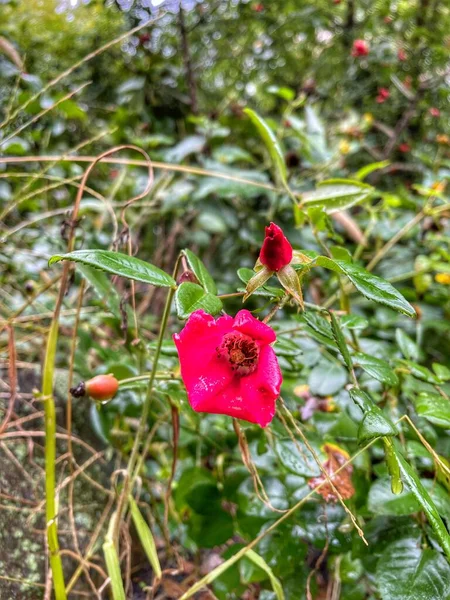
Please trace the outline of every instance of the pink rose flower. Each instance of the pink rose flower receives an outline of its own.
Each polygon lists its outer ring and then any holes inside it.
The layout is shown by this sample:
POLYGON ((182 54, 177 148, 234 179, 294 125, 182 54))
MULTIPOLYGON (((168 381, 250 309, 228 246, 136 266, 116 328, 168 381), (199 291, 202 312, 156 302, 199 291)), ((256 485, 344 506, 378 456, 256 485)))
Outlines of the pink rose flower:
POLYGON ((261 249, 259 258, 261 263, 271 271, 277 272, 291 262, 293 255, 292 247, 288 240, 285 236, 281 228, 274 223, 270 223, 270 226, 265 228, 265 238, 261 249))
POLYGON ((182 379, 186 387, 190 406, 197 412, 216 414, 223 414, 258 424, 263 428, 272 421, 275 413, 275 404, 280 392, 282 377, 275 353, 270 344, 276 341, 276 335, 272 328, 255 318, 246 310, 240 310, 234 318, 226 315, 216 319, 202 310, 197 310, 191 314, 183 330, 173 337, 179 355, 182 379))

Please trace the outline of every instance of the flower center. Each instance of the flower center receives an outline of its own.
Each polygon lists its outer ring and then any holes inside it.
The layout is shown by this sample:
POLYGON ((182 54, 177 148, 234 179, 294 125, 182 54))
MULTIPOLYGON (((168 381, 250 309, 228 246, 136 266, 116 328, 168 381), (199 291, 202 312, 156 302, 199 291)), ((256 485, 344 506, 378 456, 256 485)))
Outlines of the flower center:
POLYGON ((253 339, 246 335, 238 332, 231 332, 224 335, 222 341, 221 345, 216 348, 217 356, 228 361, 232 369, 236 375, 243 376, 255 372, 259 356, 259 346, 253 339))

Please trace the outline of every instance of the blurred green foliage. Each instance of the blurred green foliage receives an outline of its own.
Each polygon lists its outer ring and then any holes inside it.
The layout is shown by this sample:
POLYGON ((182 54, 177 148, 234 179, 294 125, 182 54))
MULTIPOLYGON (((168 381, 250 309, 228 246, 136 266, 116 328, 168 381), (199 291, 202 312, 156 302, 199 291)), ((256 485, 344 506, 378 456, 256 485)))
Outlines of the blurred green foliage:
MULTIPOLYGON (((144 191, 148 181, 146 164, 97 164, 82 198, 75 247, 126 250, 129 232, 133 253, 171 274, 180 249, 208 295, 190 281, 178 293, 178 314, 171 314, 170 331, 178 331, 195 303, 201 301, 215 313, 222 307, 216 296, 242 291, 251 275, 268 219, 280 223, 295 249, 324 255, 324 246, 339 263, 368 268, 394 285, 419 314, 414 321, 349 289, 347 280, 322 266, 306 271, 302 280, 306 302, 335 308, 361 386, 390 421, 407 415, 430 445, 427 449, 406 421, 399 426, 406 455, 447 526, 450 520, 449 477, 430 452, 430 446, 448 467, 450 408, 450 211, 447 188, 450 175, 449 53, 450 8, 445 1, 370 0, 257 2, 203 1, 181 11, 150 10, 143 0, 127 3, 94 0, 74 6, 54 0, 12 0, 0 3, 0 113, 3 124, 0 141, 1 271, 0 314, 5 321, 59 270, 46 264, 50 256, 66 252, 67 220, 85 164, 73 156, 95 156, 117 144, 136 144, 155 160, 153 189, 126 210, 127 231, 120 216, 126 201, 144 191), (294 209, 291 194, 316 199, 322 181, 345 179, 372 185, 371 192, 336 216, 330 205, 294 209), (248 106, 264 116, 279 143, 287 171, 288 192, 255 126, 243 110, 248 106), (102 46, 153 16, 159 19, 101 52, 102 46), (46 84, 91 52, 98 53, 50 88, 46 84), (355 39, 365 39, 370 49, 368 56, 351 56, 355 39), (87 81, 88 87, 52 108, 64 96, 87 81), (11 156, 31 160, 14 164, 11 156)), ((440 600, 450 598, 448 562, 416 496, 406 487, 400 495, 392 494, 382 443, 378 442, 355 458, 351 479, 356 492, 347 502, 369 542, 367 549, 342 507, 315 496, 255 547, 281 582, 287 600, 312 598, 440 600)), ((156 391, 148 426, 159 424, 142 471, 142 499, 153 508, 156 536, 163 539, 164 497, 173 459, 170 405, 180 410, 180 433, 169 523, 171 541, 188 562, 201 564, 231 556, 281 516, 257 498, 229 417, 194 414, 176 377, 178 365, 174 345, 167 339, 163 345, 156 391)), ((328 320, 316 311, 288 306, 272 322, 278 334, 276 349, 284 375, 283 398, 323 463, 327 458, 323 443, 337 444, 352 456, 359 452, 358 431, 362 416, 347 392, 351 378, 328 320)), ((129 282, 78 265, 65 300, 57 367, 67 380, 70 340, 80 281, 88 281, 73 368, 78 379, 109 371, 126 380, 150 369, 165 295, 139 282, 136 287, 138 328, 136 332, 129 282)), ((277 418, 268 431, 242 423, 253 459, 274 509, 286 510, 309 492, 308 480, 321 474, 302 442, 293 443, 277 418)), ((103 406, 82 404, 86 428, 100 446, 124 462, 130 452, 142 406, 145 381, 124 385, 114 400, 103 406)), ((219 600, 275 598, 268 572, 246 557, 214 581, 212 589, 219 600)), ((18 359, 38 365, 56 295, 51 287, 26 307, 16 329, 18 359)), ((283 292, 273 278, 245 304, 258 315, 266 314, 283 292)), ((242 306, 240 297, 222 299, 225 310, 232 315, 242 306)), ((141 155, 125 149, 119 157, 142 161, 141 155)), ((171 562, 161 551, 163 570, 171 562)))

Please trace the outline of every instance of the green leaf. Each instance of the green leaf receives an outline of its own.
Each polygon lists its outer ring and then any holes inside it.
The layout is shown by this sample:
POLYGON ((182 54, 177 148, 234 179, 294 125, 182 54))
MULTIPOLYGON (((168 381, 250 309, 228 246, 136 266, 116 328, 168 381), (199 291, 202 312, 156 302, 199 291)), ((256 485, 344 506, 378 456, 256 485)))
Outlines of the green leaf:
POLYGON ((192 514, 189 519, 188 528, 189 535, 199 547, 210 548, 223 544, 229 540, 233 535, 234 531, 234 526, 233 517, 229 513, 224 511, 218 506, 212 515, 204 515, 192 514))
POLYGON ((213 476, 208 470, 198 467, 194 467, 184 471, 178 483, 175 493, 175 500, 177 511, 183 510, 186 506, 201 515, 208 515, 220 509, 220 494, 213 476))
POLYGON ((432 384, 439 384, 440 382, 439 378, 435 375, 427 368, 413 361, 407 360, 399 360, 400 364, 404 366, 409 370, 411 375, 417 379, 432 384))
POLYGON ((433 363, 432 366, 434 372, 435 372, 436 376, 441 383, 445 382, 450 381, 450 369, 444 365, 437 363, 433 363))
POLYGON ((363 419, 358 430, 358 443, 361 444, 369 441, 375 438, 385 436, 394 436, 398 434, 396 427, 388 417, 386 417, 382 410, 377 406, 375 405, 363 415, 363 419))
POLYGON ((392 387, 398 385, 398 378, 394 371, 390 368, 389 364, 385 361, 363 353, 356 353, 353 358, 355 365, 359 366, 372 377, 380 382, 392 387))
MULTIPOLYGON (((368 497, 368 507, 370 511, 377 515, 400 516, 408 515, 416 513, 420 510, 420 504, 412 491, 406 489, 401 493, 396 495, 392 494, 390 480, 387 478, 383 478, 374 482, 370 489, 368 497)), ((441 515, 447 518, 450 516, 450 499, 447 491, 441 485, 430 479, 422 479, 421 482, 425 489, 429 492, 432 499, 441 515)))
POLYGON ((405 459, 398 445, 394 440, 393 448, 402 476, 403 481, 406 483, 420 504, 428 519, 446 555, 450 560, 450 536, 434 503, 430 495, 415 472, 405 459))
POLYGON ((113 539, 114 526, 116 519, 116 513, 113 513, 110 519, 108 530, 103 546, 103 550, 105 558, 107 572, 110 579, 110 586, 113 600, 126 600, 126 598, 121 574, 119 557, 113 539))
POLYGON ((347 374, 344 368, 339 363, 322 360, 318 365, 313 368, 309 376, 308 383, 312 394, 317 394, 321 396, 326 396, 334 394, 344 387, 347 381, 347 374))
POLYGON ((389 515, 396 516, 409 515, 415 513, 420 509, 420 505, 412 492, 408 490, 404 489, 402 493, 394 495, 391 489, 391 483, 389 478, 383 478, 375 481, 370 488, 368 498, 368 507, 370 511, 376 515, 389 515))
POLYGON ((52 256, 49 261, 49 265, 64 260, 72 261, 119 276, 161 287, 169 287, 176 288, 176 281, 164 271, 151 264, 134 257, 121 253, 103 250, 94 249, 92 250, 80 250, 65 254, 52 256))
POLYGON ((358 315, 348 314, 350 315, 343 315, 340 320, 341 326, 350 329, 354 329, 356 330, 361 329, 365 329, 369 324, 368 320, 358 315))
MULTIPOLYGON (((293 474, 305 477, 313 477, 320 474, 320 470, 309 450, 304 443, 298 440, 294 443, 292 439, 281 439, 277 438, 275 442, 275 451, 280 461, 285 468, 293 474)), ((322 453, 315 446, 315 450, 320 454, 322 453)))
POLYGON ((132 518, 137 532, 143 548, 152 567, 156 578, 161 578, 162 573, 155 542, 151 531, 147 523, 143 517, 133 497, 130 496, 129 499, 132 518))
POLYGON ((372 186, 363 183, 359 181, 334 179, 321 182, 316 190, 302 193, 301 198, 301 204, 307 207, 323 207, 327 213, 331 213, 349 208, 364 201, 370 197, 374 190, 372 186))
POLYGON ((188 262, 190 268, 193 272, 197 278, 199 282, 206 291, 212 294, 217 294, 217 289, 216 284, 203 263, 193 252, 188 249, 182 251, 188 262))
POLYGON ((376 405, 368 394, 362 390, 353 386, 349 391, 349 394, 354 403, 361 409, 363 413, 365 413, 373 409, 376 405))
POLYGON ((114 316, 120 319, 120 299, 115 287, 111 283, 105 273, 82 264, 80 264, 79 269, 82 274, 92 287, 96 293, 100 300, 104 302, 114 316))
POLYGON ((336 342, 340 352, 350 373, 353 371, 353 366, 349 350, 342 331, 338 322, 333 312, 330 311, 329 313, 331 320, 331 327, 333 334, 334 338, 336 342))
POLYGON ((221 311, 223 306, 221 300, 216 296, 207 292, 200 286, 194 283, 188 282, 183 282, 177 289, 175 296, 175 302, 178 316, 182 319, 188 318, 190 314, 196 310, 201 309, 210 314, 215 315, 221 311))
POLYGON ((249 117, 252 122, 256 127, 270 154, 273 164, 283 183, 286 183, 287 177, 287 172, 283 154, 280 146, 272 130, 268 125, 265 120, 254 111, 248 108, 244 109, 244 111, 249 117))
POLYGON ((414 402, 415 408, 418 414, 434 424, 438 426, 450 429, 450 400, 445 398, 438 394, 434 394, 426 392, 422 392, 415 398, 414 402))
POLYGON ((379 277, 374 275, 358 265, 344 261, 338 260, 333 260, 324 256, 315 257, 314 264, 334 271, 347 276, 358 291, 370 300, 379 303, 413 318, 417 316, 414 309, 405 299, 390 283, 379 277))
POLYGON ((245 556, 249 559, 267 574, 269 578, 274 592, 278 600, 284 600, 284 594, 283 589, 280 582, 273 572, 271 568, 262 557, 255 552, 249 548, 245 556))
POLYGON ((389 160, 384 160, 386 161, 375 162, 365 166, 358 170, 354 176, 356 180, 360 181, 366 178, 370 174, 375 171, 389 166, 390 162, 389 160))
POLYGON ((419 538, 405 538, 390 544, 381 555, 377 566, 376 579, 382 600, 449 600, 450 594, 450 566, 439 552, 430 548, 423 549, 419 538))
POLYGON ((403 330, 398 328, 395 332, 396 341, 404 357, 409 360, 417 361, 419 358, 419 350, 417 345, 403 330))

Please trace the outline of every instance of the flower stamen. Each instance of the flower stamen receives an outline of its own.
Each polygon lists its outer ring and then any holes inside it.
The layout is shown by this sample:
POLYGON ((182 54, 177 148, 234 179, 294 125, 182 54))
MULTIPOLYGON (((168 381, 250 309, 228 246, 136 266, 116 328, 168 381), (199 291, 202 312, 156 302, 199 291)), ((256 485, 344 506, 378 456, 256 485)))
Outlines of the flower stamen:
POLYGON ((244 376, 254 372, 257 366, 259 355, 259 346, 251 337, 239 332, 231 332, 224 335, 221 345, 216 348, 217 356, 228 361, 235 374, 239 376, 244 376))

